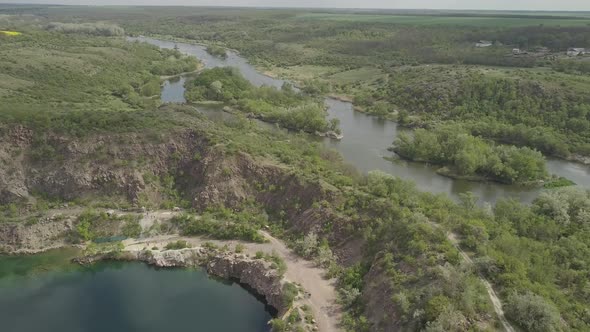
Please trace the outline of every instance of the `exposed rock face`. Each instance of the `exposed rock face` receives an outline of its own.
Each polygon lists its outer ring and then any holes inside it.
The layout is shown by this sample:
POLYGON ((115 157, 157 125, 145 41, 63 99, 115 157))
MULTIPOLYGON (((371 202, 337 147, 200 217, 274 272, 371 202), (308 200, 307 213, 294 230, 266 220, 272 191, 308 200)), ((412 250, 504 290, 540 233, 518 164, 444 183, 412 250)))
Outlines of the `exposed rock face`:
POLYGON ((573 155, 572 155, 567 159, 576 162, 581 163, 585 165, 590 165, 590 156, 586 156, 575 154, 573 155))
POLYGON ((43 219, 37 223, 32 225, 28 225, 21 223, 0 223, 0 251, 15 253, 33 253, 66 245, 66 239, 67 233, 73 228, 73 221, 70 219, 59 220, 43 219))
POLYGON ((270 268, 269 264, 261 260, 255 260, 238 255, 224 255, 220 256, 216 256, 207 263, 207 271, 211 274, 226 279, 235 279, 255 290, 266 299, 266 303, 276 309, 280 315, 287 309, 284 305, 283 301, 281 277, 276 270, 270 268))
MULTIPOLYGON (((283 313, 288 309, 283 303, 282 284, 282 277, 276 270, 271 268, 269 263, 263 260, 250 258, 242 254, 222 253, 200 247, 180 250, 160 251, 132 251, 124 252, 123 259, 144 261, 148 264, 160 267, 183 267, 204 266, 209 274, 218 277, 228 280, 234 280, 254 290, 265 299, 266 303, 276 309, 279 315, 283 313)), ((82 260, 81 263, 88 263, 93 260, 87 261, 82 260)))
POLYGON ((140 134, 102 135, 81 139, 49 134, 41 143, 34 141, 34 133, 25 128, 15 127, 0 135, 0 204, 22 201, 34 200, 32 193, 36 192, 66 200, 88 197, 110 196, 137 203, 140 196, 157 206, 164 200, 165 190, 159 187, 158 178, 171 175, 175 178, 173 185, 199 210, 218 203, 230 207, 239 206, 244 200, 253 198, 270 211, 283 211, 291 218, 310 208, 314 202, 330 199, 335 189, 324 186, 318 181, 301 180, 289 167, 266 160, 253 157, 245 153, 227 154, 210 143, 205 134, 188 129, 166 134, 158 138, 150 138, 140 134), (146 179, 146 175, 155 176, 156 180, 146 179))
POLYGON ((192 130, 186 130, 170 134, 164 138, 150 138, 137 134, 115 135, 100 135, 86 139, 79 139, 50 134, 40 143, 33 140, 31 131, 21 127, 14 127, 0 138, 0 204, 30 199, 31 192, 38 192, 68 200, 91 195, 95 196, 100 195, 119 196, 132 201, 136 200, 141 192, 149 189, 144 180, 143 174, 149 173, 157 175, 167 174, 191 162, 193 156, 207 147, 205 139, 192 130))

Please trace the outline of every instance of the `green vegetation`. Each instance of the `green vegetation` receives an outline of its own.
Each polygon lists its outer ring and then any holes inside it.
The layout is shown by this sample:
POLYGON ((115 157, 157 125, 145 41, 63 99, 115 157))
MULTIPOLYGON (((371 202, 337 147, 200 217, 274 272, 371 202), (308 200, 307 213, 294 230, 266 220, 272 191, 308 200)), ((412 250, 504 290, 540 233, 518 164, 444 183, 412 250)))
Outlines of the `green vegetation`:
POLYGON ((462 128, 458 126, 439 126, 432 130, 419 129, 414 132, 413 137, 402 133, 394 143, 394 151, 402 157, 412 160, 432 163, 451 167, 447 175, 463 177, 477 175, 483 180, 492 180, 504 183, 530 183, 547 179, 548 175, 545 164, 545 160, 542 154, 526 147, 522 148, 501 145, 497 146, 492 145, 481 138, 462 132, 462 128))
POLYGON ((125 32, 123 29, 115 25, 106 24, 102 23, 83 23, 79 24, 71 23, 66 23, 52 22, 47 26, 47 30, 64 33, 78 33, 101 36, 123 36, 125 32))
POLYGON ((214 68, 203 71, 192 81, 188 85, 186 93, 187 100, 194 102, 210 100, 219 101, 232 105, 241 111, 266 121, 279 123, 282 127, 310 132, 324 132, 328 130, 337 130, 336 125, 326 120, 322 102, 295 92, 288 83, 279 90, 273 87, 255 87, 243 77, 235 68, 214 68))
POLYGON ((122 234, 127 237, 130 238, 136 238, 140 236, 142 229, 138 219, 129 219, 124 222, 122 230, 122 234))
POLYGON ((300 19, 309 20, 328 20, 344 22, 384 23, 419 26, 455 26, 478 27, 508 27, 545 26, 586 26, 590 23, 590 19, 582 16, 566 16, 561 13, 536 15, 527 13, 523 14, 489 13, 484 12, 478 13, 467 12, 467 13, 449 11, 440 13, 423 15, 416 15, 412 12, 399 14, 353 13, 340 14, 332 13, 307 13, 299 16, 300 19))
POLYGON ((221 58, 227 58, 227 52, 225 49, 225 48, 214 45, 209 45, 206 50, 207 50, 208 53, 214 56, 221 58))
POLYGON ((561 177, 554 177, 548 182, 544 183, 543 187, 548 189, 572 186, 576 185, 577 184, 567 178, 561 177))
POLYGON ((72 235, 73 236, 72 241, 85 241, 106 240, 122 234, 126 236, 136 236, 141 231, 141 227, 139 225, 139 217, 134 215, 126 215, 122 216, 110 215, 104 212, 97 212, 93 210, 86 210, 78 216, 76 223, 75 230, 72 235))
POLYGON ((186 241, 182 240, 178 240, 178 241, 168 243, 165 247, 165 250, 178 250, 193 247, 186 241))
POLYGON ((523 295, 515 293, 509 297, 506 309, 507 314, 510 318, 529 331, 534 331, 547 332, 560 330, 559 313, 554 306, 544 301, 542 297, 529 293, 523 295))
POLYGON ((181 230, 182 234, 189 235, 207 235, 217 239, 238 239, 248 241, 261 243, 265 242, 264 237, 258 233, 258 230, 268 223, 268 220, 256 210, 246 209, 236 212, 226 208, 211 208, 200 216, 194 216, 187 214, 177 216, 172 219, 172 223, 176 225, 181 230))
POLYGON ((280 332, 284 332, 287 331, 287 325, 288 323, 279 318, 275 318, 271 320, 270 323, 272 327, 272 331, 280 332))
MULTIPOLYGON (((238 50, 254 64, 293 79, 303 86, 305 81, 314 81, 336 94, 355 97, 355 105, 369 113, 396 119, 399 111, 407 111, 410 125, 427 125, 434 122, 454 120, 468 123, 472 134, 504 143, 534 148, 548 155, 569 158, 574 154, 589 155, 590 147, 587 92, 590 85, 586 57, 567 57, 564 52, 570 47, 590 47, 590 17, 584 13, 463 12, 393 11, 386 13, 329 12, 311 13, 305 11, 210 9, 197 11, 175 8, 162 9, 138 8, 92 10, 71 7, 67 10, 43 7, 35 9, 35 13, 42 13, 50 23, 57 21, 78 24, 81 19, 90 22, 113 22, 132 34, 153 34, 206 43, 214 48, 228 47, 238 50), (480 40, 491 40, 494 46, 476 49, 475 43, 480 40), (519 48, 529 53, 516 56, 512 55, 512 48, 519 48), (76 16, 77 22, 69 22, 72 16, 76 16)), ((266 100, 247 111, 261 117, 263 112, 251 110, 278 108, 266 100)), ((273 113, 270 121, 293 125, 273 113)))
MULTIPOLYGON (((150 33, 229 47, 238 50, 253 63, 269 71, 281 74, 300 83, 311 80, 321 82, 334 94, 354 97, 356 106, 371 114, 396 119, 399 111, 408 111, 409 124, 422 126, 442 121, 459 121, 469 123, 472 134, 504 143, 534 148, 548 155, 569 158, 574 154, 589 155, 590 147, 587 92, 590 85, 587 57, 567 57, 564 52, 570 47, 590 47, 590 18, 584 13, 447 12, 441 13, 422 12, 360 13, 349 12, 263 11, 209 10, 191 14, 171 9, 167 12, 147 10, 117 22, 133 33, 150 33), (478 40, 492 40, 493 46, 482 48, 474 47, 478 40), (172 21, 168 18, 188 15, 190 19, 172 21), (524 50, 527 54, 513 55, 512 48, 524 50)), ((107 12, 81 14, 91 19, 112 18, 107 12)))
POLYGON ((299 293, 299 288, 294 284, 289 282, 285 282, 287 283, 283 284, 282 289, 283 303, 285 308, 289 308, 299 293))
POLYGON ((584 276, 587 272, 587 225, 590 208, 590 193, 575 189, 564 189, 541 194, 531 207, 512 200, 501 201, 490 211, 487 207, 477 208, 472 197, 465 196, 461 206, 456 206, 443 197, 417 192, 411 184, 381 173, 370 173, 366 183, 343 208, 355 218, 362 218, 360 233, 366 234, 368 242, 366 257, 367 265, 357 265, 341 272, 342 301, 349 309, 345 320, 352 330, 361 330, 365 322, 363 304, 357 294, 378 294, 383 291, 382 286, 363 283, 370 268, 373 279, 381 270, 391 281, 384 296, 390 296, 404 322, 418 329, 419 323, 414 314, 417 308, 423 308, 427 326, 446 326, 445 330, 453 329, 448 323, 460 324, 466 320, 475 319, 491 309, 483 287, 474 275, 462 268, 460 256, 436 225, 446 225, 462 235, 464 248, 473 253, 478 271, 490 279, 503 299, 519 310, 510 314, 526 331, 536 331, 539 324, 555 324, 555 309, 567 323, 568 329, 576 331, 586 330, 589 324, 584 315, 588 303, 582 289, 587 286, 584 276), (421 285, 419 275, 432 277, 427 288, 421 285), (520 294, 532 293, 536 296, 522 299, 510 296, 515 293, 520 294))
POLYGON ((117 39, 77 34, 66 35, 55 32, 31 31, 17 38, 11 38, 0 44, 0 120, 1 124, 20 123, 38 131, 37 141, 40 146, 48 146, 41 133, 51 131, 70 135, 83 136, 98 132, 126 132, 148 128, 155 130, 171 126, 171 121, 153 112, 159 104, 160 83, 159 75, 172 75, 197 68, 197 59, 181 56, 178 52, 163 50, 144 44, 127 42, 117 39))
MULTIPOLYGON (((190 106, 156 108, 158 101, 148 96, 160 74, 153 67, 163 61, 180 62, 175 56, 143 44, 127 43, 115 38, 23 30, 24 34, 0 43, 0 114, 3 126, 23 124, 39 132, 87 136, 98 132, 151 133, 149 129, 189 127, 204 137, 212 150, 229 158, 244 153, 282 167, 298 189, 315 183, 324 190, 318 202, 306 202, 307 197, 291 197, 278 206, 247 205, 237 211, 216 207, 199 218, 188 214, 173 221, 185 233, 258 241, 258 230, 270 223, 290 234, 293 219, 320 214, 308 235, 294 234, 297 251, 329 268, 336 278, 344 313, 343 326, 349 331, 402 330, 448 331, 459 330, 493 330, 497 322, 480 274, 490 281, 505 305, 509 318, 524 331, 590 330, 590 230, 590 192, 574 188, 545 191, 530 205, 503 199, 494 206, 478 206, 476 197, 465 193, 458 204, 443 195, 419 192, 412 183, 376 171, 364 176, 343 164, 340 156, 299 134, 263 130, 241 116, 214 123, 206 120, 190 106), (474 264, 465 262, 446 232, 456 236, 474 264), (343 250, 346 266, 335 265, 331 251, 343 250), (129 102, 129 95, 137 96, 137 103, 129 102)), ((588 27, 485 27, 467 30, 453 25, 431 27, 355 21, 303 20, 292 13, 247 11, 237 16, 230 10, 208 10, 184 14, 178 9, 140 9, 140 13, 111 19, 133 33, 157 33, 203 41, 216 41, 240 50, 260 66, 289 68, 310 65, 325 67, 326 76, 309 78, 306 94, 333 92, 356 96, 364 110, 398 118, 403 124, 428 127, 431 131, 419 130, 403 144, 418 158, 431 158, 469 173, 492 175, 511 183, 546 177, 540 155, 532 150, 492 145, 483 139, 534 147, 545 153, 566 157, 572 153, 587 154, 587 78, 573 66, 564 66, 564 72, 554 72, 552 59, 505 57, 505 48, 517 44, 523 47, 546 46, 556 51, 570 44, 588 44, 588 27), (489 38, 507 45, 474 50, 472 41, 489 38), (448 133, 458 121, 464 129, 448 133), (368 73, 383 73, 368 83, 368 73), (210 14, 215 20, 198 20, 210 14)), ((304 100, 316 103, 315 97, 277 89, 251 87, 229 70, 209 70, 190 83, 188 95, 196 100, 215 99, 261 115, 296 105, 304 100)), ((112 236, 124 224, 130 233, 136 232, 136 223, 89 211, 79 216, 73 236, 80 241, 112 236)), ((268 182, 242 184, 260 194, 283 193, 288 183, 268 182)), ((35 141, 40 161, 46 154, 59 158, 65 151, 41 138, 35 141)), ((82 20, 99 21, 115 9, 97 11, 68 8, 82 20)), ((285 265, 278 256, 259 253, 254 257, 267 260, 281 272, 285 265)), ((176 172, 161 181, 173 191, 184 175, 176 172)), ((68 21, 55 8, 41 8, 51 21, 68 21)), ((1 212, 10 216, 20 213, 17 205, 6 205, 1 212)), ((307 123, 297 128, 315 128, 307 123)), ((287 121, 275 114, 277 121, 287 121)))
POLYGON ((505 143, 532 147, 552 156, 567 157, 572 153, 587 155, 590 147, 590 121, 588 117, 590 102, 587 95, 578 92, 581 87, 590 87, 590 80, 585 78, 567 77, 545 71, 536 73, 518 72, 504 73, 500 71, 463 70, 459 68, 443 67, 408 69, 397 70, 395 75, 391 75, 387 87, 371 95, 360 94, 354 101, 360 105, 374 111, 380 100, 400 107, 408 113, 398 115, 397 119, 404 125, 415 126, 423 126, 434 122, 447 121, 461 122, 474 135, 505 143))

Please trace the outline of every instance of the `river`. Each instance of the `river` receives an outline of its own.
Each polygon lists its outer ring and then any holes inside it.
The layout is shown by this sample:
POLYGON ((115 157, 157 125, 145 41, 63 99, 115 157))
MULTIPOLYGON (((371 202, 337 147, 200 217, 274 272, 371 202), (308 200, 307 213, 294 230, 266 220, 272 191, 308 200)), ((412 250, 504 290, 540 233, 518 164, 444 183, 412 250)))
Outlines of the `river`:
POLYGON ((268 321, 271 317, 262 303, 236 283, 226 283, 210 279, 202 269, 155 269, 141 263, 117 262, 103 262, 86 268, 69 262, 78 252, 73 249, 60 249, 33 256, 0 256, 0 321, 2 331, 17 332, 58 331, 62 332, 145 331, 161 331, 254 332, 269 331, 268 321))
MULTIPOLYGON (((395 122, 379 119, 375 117, 354 111, 351 103, 326 98, 329 117, 339 119, 344 138, 339 141, 328 138, 321 139, 324 145, 341 153, 345 161, 362 171, 380 170, 415 182, 418 189, 435 193, 445 193, 456 199, 460 193, 471 192, 480 198, 480 202, 495 203, 499 198, 512 197, 528 204, 541 192, 542 188, 499 184, 491 182, 486 183, 452 179, 436 174, 436 168, 425 164, 400 160, 393 162, 387 160, 382 157, 394 157, 393 153, 386 150, 402 130, 395 122)), ((164 48, 178 48, 181 52, 192 55, 200 59, 206 68, 229 66, 238 68, 245 78, 257 86, 266 85, 280 88, 285 81, 261 74, 245 59, 234 52, 228 51, 226 60, 206 53, 206 46, 161 40, 145 37, 127 38, 132 41, 143 41, 164 48)), ((590 167, 581 164, 555 159, 548 159, 547 164, 549 172, 572 180, 581 187, 590 188, 590 167)), ((184 79, 173 82, 165 82, 162 92, 162 102, 184 102, 184 79)))

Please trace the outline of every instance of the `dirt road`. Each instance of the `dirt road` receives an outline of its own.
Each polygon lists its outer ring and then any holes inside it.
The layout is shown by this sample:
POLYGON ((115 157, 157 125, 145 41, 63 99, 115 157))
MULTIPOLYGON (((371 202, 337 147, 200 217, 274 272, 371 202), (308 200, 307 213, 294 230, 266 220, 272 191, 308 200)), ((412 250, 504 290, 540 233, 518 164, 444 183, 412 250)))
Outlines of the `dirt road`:
MULTIPOLYGON (((515 330, 508 321, 505 316, 501 302, 490 283, 482 276, 480 274, 480 280, 484 285, 488 293, 488 295, 493 305, 494 309, 506 332, 515 332, 515 330)), ((456 247, 463 259, 465 261, 470 264, 474 264, 471 258, 460 248, 459 243, 454 233, 448 233, 447 237, 452 244, 456 247)))

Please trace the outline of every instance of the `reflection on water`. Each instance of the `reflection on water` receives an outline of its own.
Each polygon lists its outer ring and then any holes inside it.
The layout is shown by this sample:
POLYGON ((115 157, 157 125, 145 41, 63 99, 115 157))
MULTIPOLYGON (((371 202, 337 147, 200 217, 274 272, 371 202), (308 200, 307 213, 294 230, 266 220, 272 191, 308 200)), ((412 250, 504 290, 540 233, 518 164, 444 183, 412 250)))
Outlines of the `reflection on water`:
POLYGON ((1 331, 35 332, 42 331, 77 332, 130 331, 178 331, 257 332, 270 330, 267 324, 270 317, 263 304, 237 284, 223 283, 210 279, 203 270, 177 269, 158 270, 139 263, 101 263, 89 268, 74 266, 67 267, 67 262, 57 262, 55 255, 62 255, 60 251, 54 251, 46 254, 15 257, 0 257, 0 270, 4 272, 0 278, 0 317, 1 331), (27 270, 41 261, 50 261, 57 264, 47 271, 23 274, 8 271, 14 269, 27 270))
MULTIPOLYGON (((326 100, 329 117, 339 119, 344 138, 339 142, 328 138, 322 139, 325 145, 340 152, 346 162, 365 172, 373 170, 381 170, 399 177, 414 181, 420 190, 436 193, 446 193, 457 199, 458 194, 470 191, 477 195, 483 201, 493 202, 503 197, 513 197, 524 202, 531 202, 542 189, 493 183, 484 183, 450 179, 436 174, 436 168, 424 164, 403 161, 393 162, 385 160, 384 156, 393 157, 393 153, 387 150, 402 129, 394 122, 379 119, 353 110, 352 104, 328 98, 326 100)), ((173 48, 177 45, 180 51, 196 56, 208 67, 231 66, 239 68, 244 77, 257 86, 264 85, 281 87, 285 81, 271 78, 261 74, 243 58, 234 52, 228 52, 227 60, 208 55, 205 46, 171 42, 142 37, 129 39, 144 41, 160 47, 173 48)), ((551 159, 546 163, 550 172, 570 179, 585 188, 590 188, 590 167, 561 160, 551 159)), ((184 102, 184 85, 177 82, 164 84, 162 95, 163 100, 167 102, 184 102)))
POLYGON ((185 103, 186 101, 184 94, 184 86, 186 79, 185 77, 178 77, 165 81, 162 87, 161 98, 162 102, 166 103, 170 102, 171 103, 185 103))

